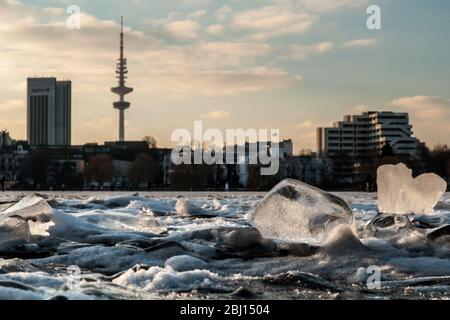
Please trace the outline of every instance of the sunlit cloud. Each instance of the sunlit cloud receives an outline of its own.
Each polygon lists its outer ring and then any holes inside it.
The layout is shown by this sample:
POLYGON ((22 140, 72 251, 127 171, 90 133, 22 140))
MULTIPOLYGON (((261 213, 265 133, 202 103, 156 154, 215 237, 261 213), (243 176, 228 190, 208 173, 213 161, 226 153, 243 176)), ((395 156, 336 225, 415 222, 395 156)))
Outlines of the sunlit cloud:
POLYGON ((376 45, 377 44, 377 40, 375 39, 355 39, 357 40, 352 40, 344 43, 343 46, 347 48, 364 47, 372 47, 376 45))
POLYGON ((227 111, 216 110, 205 114, 201 114, 201 118, 205 118, 209 119, 218 120, 226 119, 230 118, 231 114, 231 113, 227 111))

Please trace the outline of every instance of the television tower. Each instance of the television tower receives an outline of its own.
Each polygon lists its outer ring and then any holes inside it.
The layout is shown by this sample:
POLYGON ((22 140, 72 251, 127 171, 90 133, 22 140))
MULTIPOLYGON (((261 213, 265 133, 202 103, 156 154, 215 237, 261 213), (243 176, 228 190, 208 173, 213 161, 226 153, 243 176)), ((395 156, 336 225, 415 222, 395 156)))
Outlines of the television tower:
POLYGON ((120 57, 117 61, 116 72, 116 77, 118 80, 118 86, 110 89, 112 92, 116 94, 120 97, 119 101, 113 103, 114 108, 119 110, 119 141, 125 141, 125 110, 130 107, 130 103, 124 100, 125 96, 130 93, 133 92, 133 88, 127 87, 125 84, 127 77, 128 72, 127 67, 127 60, 124 56, 124 45, 123 22, 123 17, 121 17, 121 22, 120 45, 120 57))

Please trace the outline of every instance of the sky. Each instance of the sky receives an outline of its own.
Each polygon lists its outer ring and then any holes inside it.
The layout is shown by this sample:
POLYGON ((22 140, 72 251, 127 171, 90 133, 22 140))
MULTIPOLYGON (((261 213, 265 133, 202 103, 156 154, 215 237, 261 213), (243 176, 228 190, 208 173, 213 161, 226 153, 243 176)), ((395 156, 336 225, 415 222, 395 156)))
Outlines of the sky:
POLYGON ((115 85, 115 61, 119 54, 120 15, 124 15, 126 55, 129 68, 128 85, 136 90, 127 97, 132 107, 126 111, 126 136, 128 140, 140 140, 147 135, 155 136, 159 146, 172 146, 171 133, 180 127, 193 131, 194 120, 203 120, 205 128, 232 129, 280 129, 281 138, 293 138, 295 151, 315 148, 315 129, 320 126, 329 126, 347 114, 356 114, 369 110, 387 110, 409 112, 415 135, 431 147, 439 143, 450 143, 450 42, 448 36, 450 29, 450 1, 444 0, 215 0, 0 0, 0 129, 7 129, 15 139, 26 139, 26 77, 51 76, 72 80, 72 144, 112 141, 118 138, 118 112, 111 106, 117 97, 109 91, 115 85), (378 5, 381 9, 381 30, 369 30, 366 25, 368 5, 378 5), (65 11, 72 4, 81 8, 81 29, 69 29, 65 24, 70 15, 65 11))

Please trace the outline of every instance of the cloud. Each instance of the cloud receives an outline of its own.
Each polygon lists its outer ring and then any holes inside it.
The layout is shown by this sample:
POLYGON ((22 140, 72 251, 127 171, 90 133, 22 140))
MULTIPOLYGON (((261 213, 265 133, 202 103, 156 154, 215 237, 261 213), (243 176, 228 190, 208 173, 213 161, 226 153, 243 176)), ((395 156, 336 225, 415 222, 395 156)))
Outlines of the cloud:
POLYGON ((179 95, 189 95, 197 93, 208 96, 220 96, 259 92, 270 90, 276 90, 288 87, 298 82, 297 79, 278 69, 261 67, 239 71, 207 71, 189 75, 178 73, 164 73, 155 75, 158 79, 158 84, 148 83, 145 89, 151 92, 156 90, 160 92, 175 93, 179 95))
POLYGON ((4 102, 0 102, 0 130, 8 130, 13 138, 21 140, 25 138, 26 129, 26 125, 25 121, 26 117, 26 102, 22 100, 16 99, 12 99, 4 102), (23 114, 23 117, 17 117, 17 114, 23 114))
POLYGON ((318 127, 313 121, 309 120, 302 122, 296 125, 295 126, 296 129, 300 129, 301 130, 305 129, 307 130, 316 129, 318 127))
POLYGON ((399 108, 406 111, 412 112, 417 119, 421 121, 435 121, 439 120, 443 118, 450 121, 450 100, 439 97, 421 96, 414 96, 412 97, 405 97, 394 99, 391 103, 392 106, 399 108))
POLYGON ((316 21, 317 21, 318 17, 297 9, 293 8, 291 4, 283 2, 280 3, 238 13, 233 16, 231 24, 234 29, 240 30, 257 31, 252 36, 257 39, 264 39, 291 34, 302 34, 309 30, 316 21))
POLYGON ((201 115, 202 118, 206 118, 216 120, 221 120, 230 118, 231 114, 230 112, 224 111, 217 110, 201 115))
MULTIPOLYGON (((114 140, 115 134, 111 132, 111 120, 100 129, 90 124, 92 119, 100 119, 113 112, 111 104, 115 98, 108 89, 115 84, 114 74, 115 60, 118 56, 118 40, 119 26, 116 21, 101 20, 86 13, 82 13, 82 26, 80 30, 70 30, 66 28, 66 14, 58 15, 59 10, 34 8, 13 0, 0 2, 0 45, 2 52, 0 80, 4 85, 0 89, 0 95, 4 101, 1 105, 1 110, 15 110, 8 114, 8 122, 2 114, 2 123, 12 130, 12 126, 24 125, 26 120, 25 103, 19 108, 19 101, 25 98, 25 79, 31 76, 53 76, 63 79, 71 79, 73 83, 73 109, 74 143, 90 141, 94 137, 114 140)), ((167 98, 178 95, 194 99, 199 95, 234 95, 256 92, 268 92, 288 87, 299 81, 282 70, 262 64, 256 58, 267 57, 272 51, 272 47, 259 41, 209 41, 201 38, 202 31, 196 20, 173 20, 175 15, 158 23, 162 29, 143 32, 126 27, 125 32, 126 55, 129 67, 129 85, 135 88, 135 92, 128 97, 134 106, 147 105, 148 95, 163 95, 167 98), (172 36, 182 39, 192 39, 195 43, 170 41, 160 30, 170 31, 172 36)), ((15 134, 20 135, 19 129, 15 134)))
POLYGON ((411 96, 398 98, 391 101, 390 106, 395 108, 398 111, 408 112, 409 114, 417 137, 422 140, 428 143, 445 143, 450 144, 450 99, 440 97, 426 96, 411 96))
POLYGON ((375 39, 355 39, 357 40, 352 40, 344 43, 343 46, 344 47, 348 48, 361 47, 372 47, 376 45, 377 44, 377 40, 375 39))
POLYGON ((253 58, 269 55, 273 50, 271 46, 260 42, 230 42, 219 41, 215 42, 208 42, 196 45, 193 54, 204 57, 203 62, 220 65, 230 65, 234 66, 243 64, 253 58))
POLYGON ((296 44, 290 45, 289 50, 288 57, 295 60, 303 60, 308 57, 314 55, 318 55, 323 54, 332 50, 334 46, 335 45, 331 42, 323 42, 315 44, 306 46, 296 44))
POLYGON ((352 113, 360 114, 368 111, 369 111, 370 107, 368 105, 362 104, 360 104, 355 106, 351 109, 352 113))
POLYGON ((219 21, 223 21, 227 19, 233 11, 229 6, 222 6, 222 7, 218 9, 216 13, 216 17, 219 21))
POLYGON ((174 38, 178 40, 190 40, 197 39, 199 36, 200 26, 198 22, 193 20, 186 19, 186 20, 173 21, 166 23, 165 27, 168 33, 174 38))
POLYGON ((197 19, 202 17, 206 15, 207 11, 203 9, 186 14, 186 18, 191 19, 197 19))
POLYGON ((317 128, 325 126, 324 124, 315 120, 306 120, 294 125, 291 135, 295 138, 295 145, 298 150, 305 149, 309 149, 313 150, 316 149, 316 142, 317 128))
POLYGON ((306 9, 316 12, 327 12, 336 10, 344 8, 353 8, 368 4, 368 0, 300 0, 301 5, 306 9))
POLYGON ((2 117, 4 116, 4 112, 12 112, 23 111, 25 108, 26 104, 24 101, 20 100, 9 100, 3 103, 0 103, 0 112, 2 113, 2 117))
POLYGON ((207 33, 211 35, 220 35, 224 32, 224 28, 223 26, 219 24, 214 24, 216 25, 212 25, 207 28, 207 33))

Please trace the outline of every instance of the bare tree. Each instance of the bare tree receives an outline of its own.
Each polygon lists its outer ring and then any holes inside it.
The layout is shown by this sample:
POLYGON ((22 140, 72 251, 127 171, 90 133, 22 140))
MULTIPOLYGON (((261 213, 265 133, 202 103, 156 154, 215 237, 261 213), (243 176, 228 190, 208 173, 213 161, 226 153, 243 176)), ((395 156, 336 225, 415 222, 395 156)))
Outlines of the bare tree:
POLYGON ((193 165, 184 164, 175 166, 171 176, 171 185, 172 189, 177 190, 189 191, 192 190, 204 190, 209 186, 214 184, 211 183, 213 170, 211 169, 214 167, 203 164, 193 165))
POLYGON ((42 150, 35 150, 29 153, 22 164, 22 168, 24 176, 31 179, 33 182, 33 188, 36 189, 45 188, 47 180, 47 176, 50 164, 50 160, 47 153, 42 150))
POLYGON ((129 169, 128 174, 128 178, 134 183, 135 187, 139 187, 143 183, 147 183, 147 186, 151 184, 155 181, 157 169, 154 161, 152 157, 148 154, 142 153, 137 156, 132 164, 129 169))
POLYGON ((85 172, 85 176, 92 181, 93 180, 99 183, 99 187, 101 188, 105 182, 112 182, 115 172, 115 168, 112 160, 110 156, 102 154, 100 154, 92 157, 89 161, 86 167, 85 172))
POLYGON ((152 136, 145 136, 143 139, 143 141, 145 141, 150 149, 154 149, 157 148, 157 140, 152 136))

